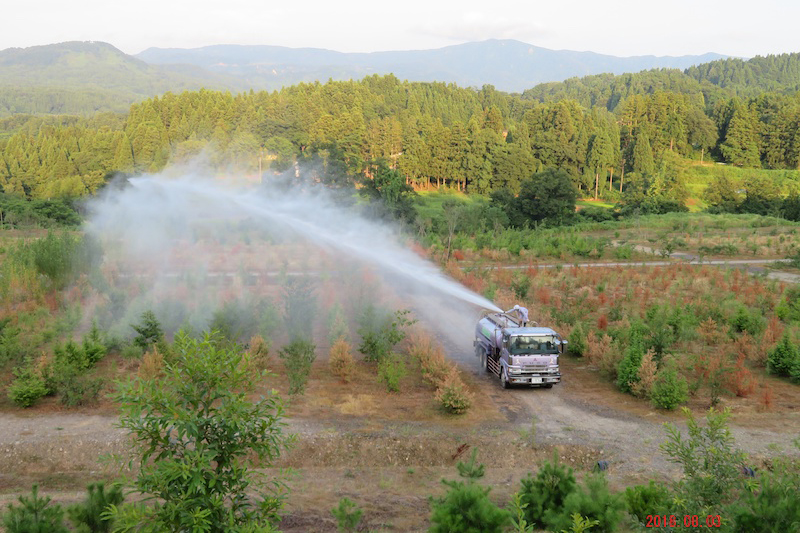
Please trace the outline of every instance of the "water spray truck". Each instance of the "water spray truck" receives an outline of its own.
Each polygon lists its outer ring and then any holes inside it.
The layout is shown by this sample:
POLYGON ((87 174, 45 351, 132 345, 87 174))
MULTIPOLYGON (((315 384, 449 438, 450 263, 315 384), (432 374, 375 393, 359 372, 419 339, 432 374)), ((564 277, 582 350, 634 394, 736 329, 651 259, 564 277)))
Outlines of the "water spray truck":
POLYGON ((475 352, 483 369, 499 377, 503 389, 515 384, 550 388, 561 380, 558 358, 564 351, 567 341, 551 328, 540 327, 535 322, 527 323, 527 309, 517 306, 506 312, 486 312, 477 323, 474 342, 475 352))

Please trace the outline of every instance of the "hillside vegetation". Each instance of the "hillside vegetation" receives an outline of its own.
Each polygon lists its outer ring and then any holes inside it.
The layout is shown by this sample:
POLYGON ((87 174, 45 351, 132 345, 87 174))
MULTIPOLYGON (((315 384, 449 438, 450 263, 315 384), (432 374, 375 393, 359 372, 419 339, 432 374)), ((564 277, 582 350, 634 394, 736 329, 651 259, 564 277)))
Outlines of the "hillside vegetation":
MULTIPOLYGON (((800 96, 767 92, 748 100, 718 92, 713 107, 696 80, 667 71, 630 75, 624 85, 630 87, 612 110, 599 91, 589 106, 571 98, 540 102, 528 96, 508 95, 487 86, 478 91, 439 83, 406 83, 393 76, 370 76, 360 81, 302 84, 275 92, 226 93, 205 90, 163 95, 132 105, 127 115, 47 119, 15 116, 0 123, 0 184, 5 192, 33 197, 78 196, 93 192, 112 172, 155 172, 203 153, 211 166, 253 174, 270 166, 273 171, 284 171, 295 162, 308 163, 340 175, 340 183, 352 183, 372 177, 371 167, 381 160, 415 187, 452 187, 469 193, 488 194, 505 189, 515 196, 531 173, 553 166, 567 172, 580 194, 638 201, 648 197, 684 203, 695 174, 691 160, 715 161, 744 169, 796 170, 800 162, 800 96)), ((790 174, 792 180, 773 193, 781 197, 791 193, 796 174, 790 174)), ((748 188, 734 182, 734 190, 748 188)))

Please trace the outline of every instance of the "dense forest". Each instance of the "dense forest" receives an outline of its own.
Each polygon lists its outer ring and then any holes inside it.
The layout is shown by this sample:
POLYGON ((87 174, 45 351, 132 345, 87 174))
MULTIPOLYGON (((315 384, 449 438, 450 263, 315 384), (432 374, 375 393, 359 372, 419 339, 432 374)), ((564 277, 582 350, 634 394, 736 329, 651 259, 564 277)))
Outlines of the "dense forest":
POLYGON ((202 154, 214 168, 253 174, 264 170, 284 171, 297 161, 336 167, 353 181, 370 175, 370 165, 379 160, 401 173, 409 184, 419 187, 450 187, 481 195, 504 189, 517 195, 524 179, 547 166, 565 170, 583 194, 655 196, 683 202, 688 195, 684 177, 690 160, 712 160, 744 168, 797 169, 800 165, 800 54, 762 58, 717 61, 685 71, 657 70, 618 76, 604 75, 539 86, 521 95, 501 93, 488 85, 479 90, 460 88, 452 84, 404 82, 393 76, 372 76, 359 81, 301 84, 274 92, 229 93, 204 90, 162 95, 131 105, 128 114, 103 113, 85 117, 58 115, 14 115, 0 121, 0 186, 4 193, 35 198, 74 197, 92 193, 115 172, 157 172, 169 164, 184 162, 202 154))

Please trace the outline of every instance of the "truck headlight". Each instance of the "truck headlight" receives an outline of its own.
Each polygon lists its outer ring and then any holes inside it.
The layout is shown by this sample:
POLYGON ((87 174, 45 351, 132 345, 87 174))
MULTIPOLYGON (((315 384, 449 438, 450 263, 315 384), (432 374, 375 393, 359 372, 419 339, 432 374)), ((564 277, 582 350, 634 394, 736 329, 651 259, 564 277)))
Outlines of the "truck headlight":
POLYGON ((521 371, 520 369, 510 368, 509 369, 509 374, 513 374, 515 375, 520 373, 521 371))

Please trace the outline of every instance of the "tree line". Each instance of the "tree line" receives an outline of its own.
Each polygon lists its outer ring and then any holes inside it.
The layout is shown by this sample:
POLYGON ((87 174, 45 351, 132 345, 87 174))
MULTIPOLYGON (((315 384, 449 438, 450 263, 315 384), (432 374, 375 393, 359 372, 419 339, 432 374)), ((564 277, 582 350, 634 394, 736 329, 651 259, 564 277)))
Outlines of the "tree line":
POLYGON ((632 88, 613 105, 599 91, 588 105, 579 96, 540 101, 530 95, 508 95, 486 85, 480 90, 460 88, 452 84, 402 82, 392 75, 368 77, 358 81, 301 84, 273 92, 228 93, 204 90, 162 95, 131 106, 127 115, 104 113, 85 118, 72 116, 14 116, 0 121, 0 185, 2 192, 33 198, 76 197, 92 193, 115 172, 158 172, 166 166, 204 155, 212 166, 249 173, 286 170, 297 161, 314 161, 327 168, 336 167, 349 181, 371 177, 370 170, 378 160, 404 176, 408 184, 418 187, 450 187, 471 193, 486 194, 503 189, 517 195, 525 179, 544 168, 555 167, 566 171, 582 194, 629 197, 651 196, 683 201, 688 195, 685 184, 688 160, 713 160, 747 168, 792 169, 800 168, 800 94, 765 93, 753 98, 719 98, 712 104, 704 92, 688 90, 691 82, 671 83, 673 71, 652 72, 639 79, 661 80, 662 84, 631 83, 632 88))

